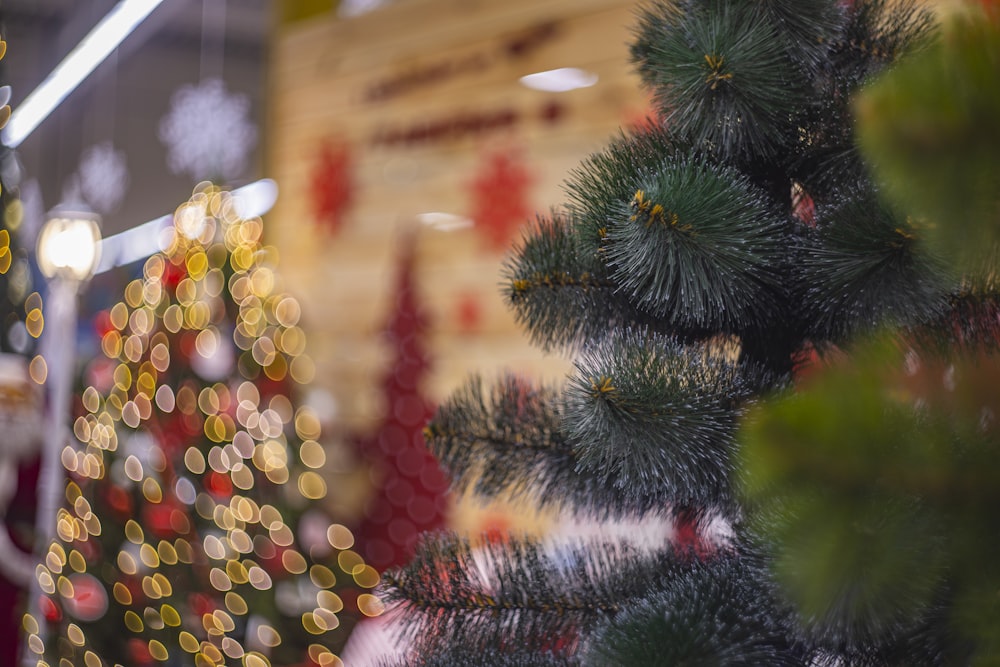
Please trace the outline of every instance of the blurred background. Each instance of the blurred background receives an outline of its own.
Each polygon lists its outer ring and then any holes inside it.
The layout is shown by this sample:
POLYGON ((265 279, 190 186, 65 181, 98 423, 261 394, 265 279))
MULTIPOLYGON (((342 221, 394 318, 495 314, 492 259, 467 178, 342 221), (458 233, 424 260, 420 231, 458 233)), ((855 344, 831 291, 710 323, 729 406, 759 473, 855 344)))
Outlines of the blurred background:
MULTIPOLYGON (((53 210, 83 205, 100 215, 102 237, 140 248, 126 257, 107 255, 81 292, 63 355, 48 355, 48 384, 57 376, 72 384, 74 413, 84 387, 106 385, 114 368, 102 355, 102 342, 131 282, 142 277, 145 258, 157 249, 154 221, 168 219, 203 179, 234 190, 264 181, 263 242, 275 253, 281 286, 298 300, 312 368, 297 389, 321 420, 326 494, 315 503, 325 521, 349 527, 358 537, 357 551, 377 570, 398 561, 421 527, 449 526, 473 535, 544 530, 549 522, 528 508, 471 506, 447 495, 432 461, 402 455, 422 440, 420 429, 434 408, 475 372, 489 378, 506 371, 556 382, 569 367, 567 360, 532 348, 503 304, 499 289, 504 255, 529 220, 566 200, 561 185, 571 169, 623 128, 648 122, 650 106, 629 68, 627 46, 635 2, 628 0, 479 1, 457 0, 128 0, 155 6, 102 61, 30 128, 18 116, 20 108, 95 28, 127 3, 116 0, 1 0, 0 33, 6 45, 0 72, 14 114, 4 130, 0 160, 8 268, 0 278, 3 353, 30 366, 32 382, 45 380, 41 334, 58 328, 45 307, 54 304, 34 255, 36 236, 53 210)), ((3 506, 9 531, 22 550, 30 548, 39 487, 39 444, 0 455, 18 469, 17 492, 3 506)), ((28 578, 9 574, 0 583, 7 643, 14 646, 28 578)), ((22 371, 0 372, 2 386, 24 389, 22 371)), ((39 419, 52 397, 35 399, 30 410, 39 419)), ((223 354, 213 361, 221 374, 234 370, 223 354)))

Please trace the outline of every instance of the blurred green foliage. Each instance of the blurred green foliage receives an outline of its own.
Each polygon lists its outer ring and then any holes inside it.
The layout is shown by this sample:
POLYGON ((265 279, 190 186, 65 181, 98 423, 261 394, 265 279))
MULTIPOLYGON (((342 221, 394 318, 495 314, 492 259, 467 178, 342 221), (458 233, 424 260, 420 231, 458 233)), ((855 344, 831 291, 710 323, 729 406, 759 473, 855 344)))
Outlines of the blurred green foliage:
POLYGON ((882 75, 856 99, 860 150, 874 163, 891 196, 908 212, 927 221, 927 235, 931 243, 959 263, 982 257, 983 251, 1000 241, 1000 52, 1000 20, 972 9, 949 16, 932 45, 882 75))

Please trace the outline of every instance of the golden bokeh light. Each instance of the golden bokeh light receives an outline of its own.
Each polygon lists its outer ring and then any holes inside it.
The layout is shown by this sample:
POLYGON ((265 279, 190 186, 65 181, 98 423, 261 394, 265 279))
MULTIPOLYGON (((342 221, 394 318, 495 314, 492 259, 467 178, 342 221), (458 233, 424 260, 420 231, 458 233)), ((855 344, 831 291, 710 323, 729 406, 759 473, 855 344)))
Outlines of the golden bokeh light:
MULTIPOLYGON (((204 182, 174 216, 177 225, 187 225, 187 233, 174 233, 164 252, 145 260, 142 277, 131 280, 102 323, 100 349, 107 361, 79 397, 80 412, 72 423, 74 440, 61 450, 60 461, 73 476, 66 488, 66 506, 58 510, 55 539, 35 573, 42 594, 76 602, 74 582, 96 580, 106 585, 112 605, 102 623, 119 623, 155 662, 213 666, 270 667, 269 653, 283 643, 280 621, 260 615, 259 598, 285 595, 283 586, 299 577, 310 577, 296 589, 304 603, 281 621, 303 624, 290 636, 321 635, 340 627, 346 599, 337 593, 337 584, 372 588, 379 577, 354 550, 354 536, 346 526, 334 523, 325 534, 334 551, 326 564, 314 561, 316 550, 297 543, 295 518, 305 504, 327 496, 326 457, 318 414, 273 387, 311 381, 316 369, 309 357, 299 301, 280 291, 276 249, 262 246, 263 226, 259 219, 240 220, 228 192, 204 182), (197 612, 188 587, 193 584, 200 600, 197 612), (337 566, 349 575, 338 581, 337 566)), ((83 634, 89 625, 59 625, 70 646, 58 667, 104 665, 94 638, 83 634)), ((41 298, 36 292, 25 303, 27 333, 39 335, 44 327, 41 298)), ((48 666, 38 623, 28 614, 23 621, 29 650, 48 666)), ((343 667, 341 660, 317 639, 308 646, 308 659, 322 667, 343 667)), ((46 360, 36 355, 29 367, 33 382, 46 382, 46 360)), ((365 602, 370 616, 376 604, 365 602)))

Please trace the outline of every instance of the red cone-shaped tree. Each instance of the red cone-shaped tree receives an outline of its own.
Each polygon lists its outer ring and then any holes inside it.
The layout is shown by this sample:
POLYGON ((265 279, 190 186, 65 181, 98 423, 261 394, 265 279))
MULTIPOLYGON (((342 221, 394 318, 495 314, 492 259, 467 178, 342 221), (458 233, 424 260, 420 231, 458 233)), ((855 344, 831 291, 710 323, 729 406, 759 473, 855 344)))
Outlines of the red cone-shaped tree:
POLYGON ((375 471, 378 489, 357 532, 359 549, 367 562, 380 571, 408 561, 420 533, 443 527, 446 520, 448 501, 445 494, 448 484, 444 473, 424 443, 423 429, 435 410, 422 393, 421 382, 431 365, 422 340, 428 322, 419 304, 414 282, 414 239, 409 236, 403 239, 398 260, 397 291, 394 308, 383 334, 394 350, 394 359, 382 381, 384 396, 384 419, 373 435, 362 440, 360 449, 375 471))

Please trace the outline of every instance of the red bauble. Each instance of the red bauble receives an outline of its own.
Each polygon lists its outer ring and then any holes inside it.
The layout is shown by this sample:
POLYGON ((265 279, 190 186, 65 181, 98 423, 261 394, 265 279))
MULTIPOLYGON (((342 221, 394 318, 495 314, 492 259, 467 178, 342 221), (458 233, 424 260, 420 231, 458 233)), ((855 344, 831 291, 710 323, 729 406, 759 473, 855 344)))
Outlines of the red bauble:
POLYGON ((132 664, 138 667, 145 667, 153 664, 153 658, 149 650, 147 642, 141 639, 136 638, 128 639, 128 648, 132 664))
POLYGON ((55 604, 51 598, 44 595, 40 597, 40 602, 39 606, 43 616, 48 623, 54 623, 60 621, 62 617, 61 609, 55 604))
POLYGON ((233 492, 233 485, 229 476, 215 471, 212 471, 205 476, 204 481, 205 489, 211 494, 217 498, 230 498, 233 492))
POLYGON ((191 593, 188 598, 188 604, 192 612, 200 618, 205 615, 214 613, 218 607, 212 597, 208 595, 200 593, 191 593))
POLYGON ((160 503, 151 503, 144 506, 145 524, 150 533, 161 539, 170 539, 187 532, 186 526, 191 524, 184 513, 179 508, 175 499, 171 496, 160 503))
POLYGON ((111 484, 106 491, 106 501, 111 509, 115 511, 120 517, 130 517, 134 512, 134 504, 131 496, 123 487, 111 484))
POLYGON ((815 203, 810 194, 803 189, 798 188, 793 192, 792 201, 792 210, 793 216, 809 227, 816 228, 815 211, 815 203))
POLYGON ((172 290, 176 288, 180 281, 187 277, 186 267, 182 264, 174 264, 173 262, 167 261, 165 264, 163 273, 161 279, 161 283, 172 290))
POLYGON ((65 599, 64 605, 68 613, 77 619, 86 622, 92 622, 104 617, 108 609, 109 603, 107 591, 100 581, 90 574, 82 573, 70 575, 69 579, 73 587, 73 596, 65 599))
POLYGON ((108 310, 102 310, 95 315, 93 321, 95 331, 98 337, 103 338, 104 335, 113 330, 116 330, 111 320, 110 313, 108 310))

